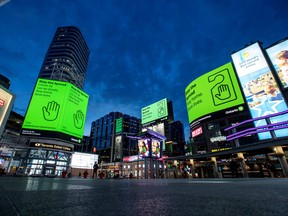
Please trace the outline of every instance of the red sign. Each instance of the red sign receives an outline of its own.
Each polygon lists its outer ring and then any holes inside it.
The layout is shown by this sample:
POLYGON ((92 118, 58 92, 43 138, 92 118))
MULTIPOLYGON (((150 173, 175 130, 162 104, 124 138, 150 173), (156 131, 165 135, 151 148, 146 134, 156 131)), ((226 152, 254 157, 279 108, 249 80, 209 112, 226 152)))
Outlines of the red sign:
POLYGON ((4 106, 5 102, 3 99, 0 99, 0 105, 1 107, 4 106))
POLYGON ((200 135, 203 133, 202 128, 203 127, 200 127, 196 128, 196 129, 192 131, 192 138, 200 135))

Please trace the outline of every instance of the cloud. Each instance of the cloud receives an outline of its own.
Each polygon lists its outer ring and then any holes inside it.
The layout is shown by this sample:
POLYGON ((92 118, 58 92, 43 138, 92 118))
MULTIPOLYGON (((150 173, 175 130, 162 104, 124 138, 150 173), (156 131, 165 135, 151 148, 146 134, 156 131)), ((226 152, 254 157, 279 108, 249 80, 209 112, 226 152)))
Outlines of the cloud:
POLYGON ((184 93, 186 86, 196 78, 230 61, 230 55, 233 51, 238 50, 251 41, 261 40, 266 46, 288 36, 286 9, 286 0, 271 1, 267 0, 220 1, 212 0, 183 0, 179 1, 155 0, 136 1, 132 0, 120 0, 90 1, 76 0, 72 1, 64 0, 36 1, 11 1, 1 8, 0 19, 6 21, 0 23, 1 35, 0 72, 9 78, 12 83, 11 88, 17 95, 14 108, 25 110, 46 52, 57 27, 68 25, 73 25, 79 27, 91 51, 84 90, 90 95, 87 119, 91 122, 114 110, 139 117, 141 108, 166 97, 173 101, 175 120, 183 121, 187 134, 189 129, 184 93))

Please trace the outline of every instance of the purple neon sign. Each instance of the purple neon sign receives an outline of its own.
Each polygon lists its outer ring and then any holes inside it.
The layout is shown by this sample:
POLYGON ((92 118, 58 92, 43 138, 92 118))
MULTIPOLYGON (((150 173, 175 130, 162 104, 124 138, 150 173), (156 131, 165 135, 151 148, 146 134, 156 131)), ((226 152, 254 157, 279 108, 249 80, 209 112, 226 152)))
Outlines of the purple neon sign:
MULTIPOLYGON (((249 135, 257 133, 269 132, 270 131, 279 130, 288 128, 288 121, 283 121, 275 123, 272 124, 264 125, 252 128, 250 128, 237 132, 226 137, 227 141, 230 141, 239 138, 249 135)), ((232 129, 249 122, 256 121, 264 119, 271 118, 276 116, 280 116, 288 113, 288 110, 286 110, 281 112, 260 117, 251 119, 241 122, 236 125, 234 125, 225 129, 225 131, 231 130, 232 129)))

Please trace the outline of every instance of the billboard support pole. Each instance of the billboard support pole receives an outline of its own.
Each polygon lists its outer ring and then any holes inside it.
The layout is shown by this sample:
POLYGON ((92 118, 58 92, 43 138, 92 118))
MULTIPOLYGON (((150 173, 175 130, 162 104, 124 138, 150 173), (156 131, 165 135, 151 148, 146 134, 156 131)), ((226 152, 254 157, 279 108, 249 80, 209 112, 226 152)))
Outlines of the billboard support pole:
POLYGON ((147 158, 144 158, 145 166, 145 174, 144 172, 145 179, 148 179, 148 169, 147 162, 147 158))

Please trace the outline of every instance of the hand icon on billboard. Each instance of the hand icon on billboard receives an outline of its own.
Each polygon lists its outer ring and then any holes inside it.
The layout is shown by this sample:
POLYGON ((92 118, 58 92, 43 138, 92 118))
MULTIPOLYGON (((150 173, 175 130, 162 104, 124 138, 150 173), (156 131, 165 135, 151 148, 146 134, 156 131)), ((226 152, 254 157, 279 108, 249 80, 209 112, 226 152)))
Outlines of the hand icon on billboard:
POLYGON ((43 115, 45 120, 50 121, 55 121, 53 120, 57 119, 60 108, 60 105, 55 102, 56 101, 52 101, 48 103, 46 107, 45 106, 43 107, 42 108, 43 115))
POLYGON ((215 98, 216 97, 220 100, 225 100, 231 97, 230 90, 229 91, 229 86, 225 84, 221 84, 218 88, 218 92, 219 93, 215 94, 215 98))
POLYGON ((79 129, 81 129, 83 127, 84 121, 84 115, 82 111, 80 110, 78 110, 74 115, 73 113, 74 122, 74 126, 79 129))

